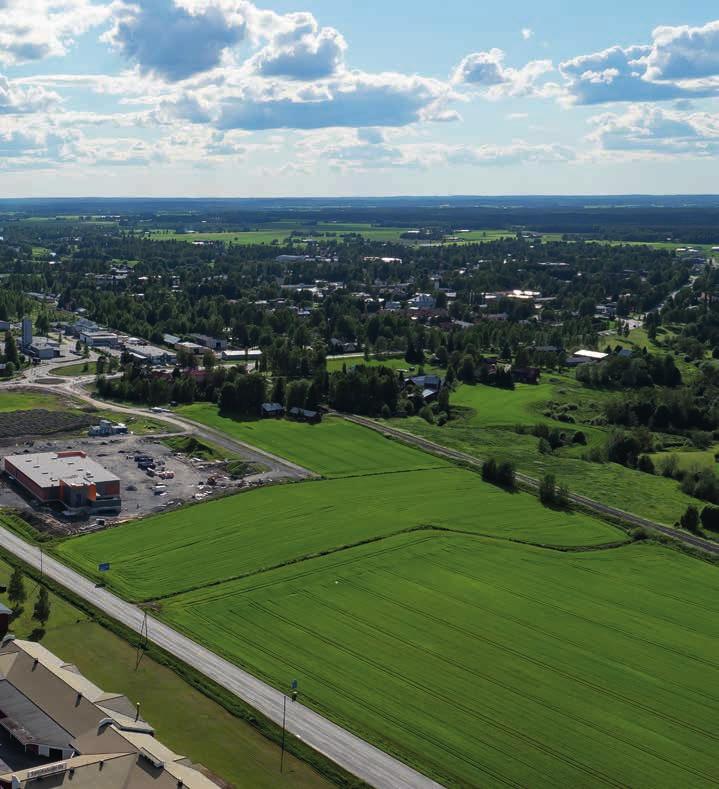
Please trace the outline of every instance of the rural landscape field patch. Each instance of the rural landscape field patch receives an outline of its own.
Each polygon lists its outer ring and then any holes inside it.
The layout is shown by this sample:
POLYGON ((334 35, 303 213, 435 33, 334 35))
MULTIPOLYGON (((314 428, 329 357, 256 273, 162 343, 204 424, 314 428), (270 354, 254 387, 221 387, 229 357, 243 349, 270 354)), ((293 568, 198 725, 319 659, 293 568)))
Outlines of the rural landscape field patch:
POLYGON ((322 423, 314 425, 286 420, 273 419, 242 421, 220 415, 215 404, 202 403, 183 407, 178 412, 184 416, 216 429, 236 439, 282 457, 325 477, 341 477, 435 468, 446 468, 449 464, 444 460, 383 437, 377 433, 340 418, 326 418, 322 423))
POLYGON ((431 526, 555 545, 590 545, 611 543, 623 539, 622 532, 597 519, 578 513, 557 512, 542 507, 536 498, 526 493, 510 493, 481 481, 477 473, 451 468, 395 473, 270 487, 186 508, 60 543, 57 549, 60 556, 91 575, 101 562, 111 562, 112 569, 105 579, 111 587, 133 600, 154 598, 259 571, 320 552, 332 550, 406 530, 431 526))
POLYGON ((303 700, 449 785, 697 787, 715 785, 719 673, 716 640, 719 636, 719 576, 715 568, 654 545, 639 545, 582 554, 568 554, 493 540, 454 535, 413 533, 178 597, 164 603, 164 618, 279 687, 298 677, 303 700))

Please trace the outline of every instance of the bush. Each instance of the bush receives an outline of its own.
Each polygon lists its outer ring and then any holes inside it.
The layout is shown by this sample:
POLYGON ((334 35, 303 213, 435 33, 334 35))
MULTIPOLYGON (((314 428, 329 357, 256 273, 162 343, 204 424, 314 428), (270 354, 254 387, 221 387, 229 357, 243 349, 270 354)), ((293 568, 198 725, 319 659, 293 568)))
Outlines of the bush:
POLYGON ((707 506, 702 509, 700 518, 703 528, 704 528, 710 531, 719 531, 719 507, 707 506))
POLYGON ((554 475, 550 474, 546 474, 539 484, 539 498, 542 504, 546 506, 550 506, 554 504, 556 492, 556 479, 554 475))
POLYGON ((541 454, 551 454, 552 448, 550 444, 546 438, 539 438, 538 449, 541 454))
POLYGON ((694 505, 690 505, 680 519, 680 526, 688 531, 694 533, 698 533, 699 529, 699 514, 697 509, 694 505))
POLYGON ((648 531, 643 527, 636 527, 630 531, 630 536, 633 541, 641 541, 649 539, 650 536, 648 531))
POLYGON ((495 458, 490 458, 484 462, 482 466, 482 479, 487 482, 495 482, 497 474, 497 464, 495 458))
POLYGON ((431 408, 425 404, 420 410, 418 415, 428 423, 430 424, 434 424, 434 415, 431 408))
POLYGON ((641 455, 638 460, 637 465, 637 469, 642 472, 650 474, 655 474, 655 469, 654 464, 651 458, 647 455, 641 455))
POLYGON ((381 417, 384 419, 389 419, 391 416, 391 411, 388 405, 386 403, 382 406, 381 413, 381 417))
POLYGON ((587 439, 585 433, 582 431, 576 431, 573 436, 572 443, 582 445, 587 445, 587 439))
POLYGON ((516 473, 514 464, 508 461, 504 461, 497 466, 497 477, 496 481, 498 485, 512 490, 515 488, 516 480, 516 473))

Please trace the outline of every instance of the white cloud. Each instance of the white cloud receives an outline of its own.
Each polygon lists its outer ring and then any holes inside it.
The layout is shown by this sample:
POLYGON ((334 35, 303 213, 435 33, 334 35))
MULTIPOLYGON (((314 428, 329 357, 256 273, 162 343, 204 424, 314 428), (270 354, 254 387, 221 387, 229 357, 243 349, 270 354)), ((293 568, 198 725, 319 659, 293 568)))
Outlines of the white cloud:
POLYGON ((666 26, 656 28, 653 32, 653 44, 649 53, 645 60, 646 68, 646 78, 652 80, 687 80, 719 76, 719 19, 708 23, 702 27, 692 27, 686 26, 672 27, 666 26))
POLYGON ((525 41, 530 40, 534 35, 534 31, 530 28, 526 27, 521 30, 521 33, 522 37, 525 41))
POLYGON ((233 11, 223 2, 177 3, 173 0, 154 0, 139 5, 125 3, 116 7, 113 27, 103 38, 130 61, 138 65, 142 73, 156 75, 169 81, 179 81, 210 70, 220 65, 226 51, 238 45, 246 35, 246 23, 239 4, 233 11))
POLYGON ((589 120, 594 129, 587 137, 600 151, 611 154, 627 154, 651 157, 675 157, 679 155, 694 157, 713 157, 719 154, 719 115, 704 112, 686 113, 675 110, 669 110, 654 106, 637 105, 629 107, 624 113, 605 113, 589 120))
POLYGON ((59 103, 61 99, 57 93, 51 92, 40 86, 24 86, 8 79, 0 74, 0 115, 13 114, 27 114, 46 110, 59 103))
POLYGON ((97 4, 92 0, 0 0, 0 62, 14 64, 38 60, 52 56, 64 56, 77 38, 92 28, 104 23, 109 18, 110 6, 106 3, 97 4))
POLYGON ((320 28, 314 16, 308 13, 296 13, 280 18, 278 29, 267 44, 252 60, 252 66, 255 71, 263 76, 274 77, 278 76, 301 80, 314 80, 330 76, 338 71, 344 64, 344 57, 347 47, 346 41, 338 31, 329 27, 320 28))
POLYGON ((688 98, 699 98, 719 95, 719 20, 699 28, 681 27, 660 27, 653 31, 653 43, 626 47, 614 46, 599 52, 570 59, 560 64, 560 70, 566 81, 563 101, 567 104, 581 104, 588 105, 614 102, 661 101, 688 98))
POLYGON ((452 77, 452 83, 456 85, 465 85, 480 91, 488 98, 495 98, 537 95, 549 95, 555 86, 545 84, 539 84, 539 80, 554 69, 551 60, 531 61, 520 69, 504 66, 505 54, 501 49, 494 48, 488 51, 473 53, 465 57, 456 68, 452 77))

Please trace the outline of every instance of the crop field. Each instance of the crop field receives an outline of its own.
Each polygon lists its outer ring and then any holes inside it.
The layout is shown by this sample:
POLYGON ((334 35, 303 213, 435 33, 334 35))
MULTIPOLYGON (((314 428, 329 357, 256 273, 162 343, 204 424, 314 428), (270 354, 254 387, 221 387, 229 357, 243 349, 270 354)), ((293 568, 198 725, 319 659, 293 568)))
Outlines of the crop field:
POLYGON ((28 411, 0 412, 0 438, 7 438, 25 436, 31 436, 35 437, 66 433, 74 433, 86 429, 97 422, 97 418, 78 410, 68 412, 39 409, 33 409, 28 411))
POLYGON ((18 392, 2 391, 0 394, 0 413, 8 413, 18 411, 25 411, 35 409, 56 410, 60 410, 67 407, 67 402, 53 395, 33 392, 18 392))
POLYGON ((376 433, 339 418, 325 418, 321 424, 313 425, 284 419, 278 420, 271 419, 248 421, 240 421, 221 416, 213 404, 200 403, 178 408, 178 413, 216 429, 234 438, 279 456, 326 477, 341 477, 445 467, 448 462, 383 437, 376 433))
POLYGON ((122 595, 134 600, 155 598, 254 573, 314 555, 412 529, 431 527, 504 537, 542 544, 587 546, 621 541, 624 534, 604 522, 579 513, 558 512, 545 508, 530 494, 507 492, 483 482, 477 474, 453 467, 330 480, 264 488, 137 521, 115 528, 61 542, 56 548, 59 556, 93 578, 100 562, 111 562, 112 570, 102 579, 122 595))
POLYGON ((716 568, 657 546, 636 544, 618 549, 576 554, 556 552, 487 539, 453 535, 413 533, 174 598, 163 605, 162 617, 278 687, 297 677, 302 700, 449 786, 572 786, 695 787, 716 785, 716 720, 719 713, 719 574, 716 568))

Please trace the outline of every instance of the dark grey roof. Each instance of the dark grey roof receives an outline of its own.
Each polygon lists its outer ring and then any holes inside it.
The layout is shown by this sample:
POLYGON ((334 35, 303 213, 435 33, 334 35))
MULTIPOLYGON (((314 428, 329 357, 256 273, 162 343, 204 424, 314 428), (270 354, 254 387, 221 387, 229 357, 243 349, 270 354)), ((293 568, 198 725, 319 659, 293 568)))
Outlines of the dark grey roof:
POLYGON ((0 684, 0 725, 23 745, 34 744, 40 744, 60 748, 67 748, 74 737, 64 729, 6 679, 2 678, 0 684))

